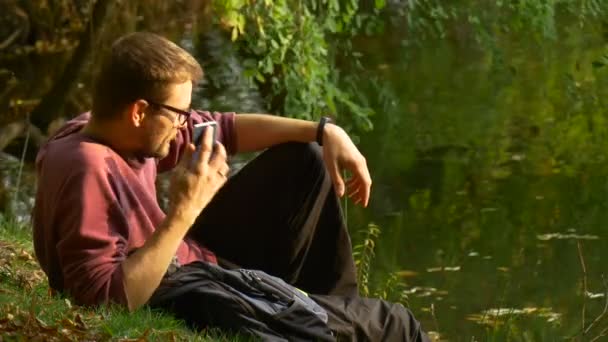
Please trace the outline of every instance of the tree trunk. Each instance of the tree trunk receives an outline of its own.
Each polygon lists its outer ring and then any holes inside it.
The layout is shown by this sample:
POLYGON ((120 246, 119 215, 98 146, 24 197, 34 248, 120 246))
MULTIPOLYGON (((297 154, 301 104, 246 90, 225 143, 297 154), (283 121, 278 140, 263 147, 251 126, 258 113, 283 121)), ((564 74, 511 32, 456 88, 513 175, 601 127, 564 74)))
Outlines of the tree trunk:
POLYGON ((113 4, 114 0, 97 0, 93 6, 91 18, 85 30, 82 32, 79 44, 73 54, 71 59, 66 66, 62 74, 36 108, 31 112, 31 122, 37 127, 46 132, 48 125, 55 119, 62 115, 64 107, 69 94, 73 89, 81 71, 91 53, 92 45, 97 39, 103 25, 107 21, 107 17, 109 12, 109 7, 113 4))

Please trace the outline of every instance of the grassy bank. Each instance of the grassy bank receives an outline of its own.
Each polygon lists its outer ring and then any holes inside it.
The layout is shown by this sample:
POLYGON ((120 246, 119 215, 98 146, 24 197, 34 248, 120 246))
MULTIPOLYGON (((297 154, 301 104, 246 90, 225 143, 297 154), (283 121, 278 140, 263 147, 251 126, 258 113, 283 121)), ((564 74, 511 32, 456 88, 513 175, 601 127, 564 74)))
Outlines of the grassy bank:
POLYGON ((214 331, 196 333, 188 329, 184 323, 166 314, 146 308, 130 313, 118 307, 92 309, 79 307, 70 303, 69 299, 51 295, 48 288, 45 274, 40 269, 35 259, 29 229, 0 218, 0 340, 28 340, 35 338, 46 341, 87 340, 146 341, 150 340, 175 341, 232 341, 245 339, 214 331))

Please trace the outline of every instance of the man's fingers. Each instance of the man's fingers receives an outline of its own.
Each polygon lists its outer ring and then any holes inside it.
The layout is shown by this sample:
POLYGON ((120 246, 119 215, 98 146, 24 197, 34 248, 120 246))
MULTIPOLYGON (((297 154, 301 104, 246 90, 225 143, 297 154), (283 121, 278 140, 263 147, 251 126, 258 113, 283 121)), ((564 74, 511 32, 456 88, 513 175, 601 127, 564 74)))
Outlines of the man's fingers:
POLYGON ((220 142, 216 142, 214 149, 214 152, 213 156, 209 162, 210 165, 215 168, 218 169, 223 165, 226 163, 227 157, 227 153, 224 146, 220 142))
POLYGON ((200 153, 199 158, 196 162, 197 168, 199 172, 203 169, 204 165, 208 163, 213 149, 213 133, 211 128, 207 127, 203 133, 202 142, 200 147, 200 153))
POLYGON ((336 163, 332 161, 332 162, 328 163, 327 168, 334 185, 335 190, 338 196, 341 197, 344 195, 344 182, 342 177, 340 174, 338 167, 336 163))
POLYGON ((361 202, 364 207, 367 207, 369 200, 371 189, 371 180, 367 181, 363 181, 363 184, 360 184, 359 188, 361 197, 361 202))
POLYGON ((218 169, 218 173, 224 177, 226 177, 227 178, 230 171, 230 169, 228 165, 226 163, 219 171, 218 169))
POLYGON ((360 189, 359 188, 355 188, 351 190, 349 190, 348 195, 349 198, 352 198, 355 194, 359 193, 360 189))
POLYGON ((185 146, 184 152, 180 160, 180 165, 185 168, 188 168, 191 163, 192 157, 196 148, 192 143, 189 144, 185 146))
POLYGON ((370 175, 365 163, 362 165, 358 165, 354 171, 354 175, 353 179, 357 179, 356 184, 358 186, 358 190, 360 195, 361 203, 364 207, 367 207, 369 200, 371 189, 371 185, 372 183, 370 175))
POLYGON ((359 181, 358 178, 352 178, 348 179, 346 184, 348 189, 349 188, 355 187, 359 185, 359 181))

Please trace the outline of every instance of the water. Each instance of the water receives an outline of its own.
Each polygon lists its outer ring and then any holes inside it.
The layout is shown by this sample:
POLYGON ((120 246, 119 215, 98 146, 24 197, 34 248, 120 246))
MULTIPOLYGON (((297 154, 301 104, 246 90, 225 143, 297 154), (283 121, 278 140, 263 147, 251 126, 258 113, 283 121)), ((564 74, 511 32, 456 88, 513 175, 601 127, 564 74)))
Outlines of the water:
MULTIPOLYGON (((380 42, 360 46, 377 65, 369 64, 370 74, 384 81, 381 89, 370 88, 370 97, 378 98, 373 132, 361 136, 361 149, 367 157, 374 183, 370 208, 366 210, 349 207, 350 226, 354 233, 372 221, 381 227, 371 281, 379 288, 395 271, 406 286, 410 305, 428 330, 438 331, 449 341, 463 341, 512 338, 537 340, 558 339, 573 335, 582 326, 583 276, 577 242, 586 266, 589 297, 586 301, 586 326, 601 313, 604 304, 602 276, 608 252, 605 245, 608 214, 605 105, 608 93, 608 74, 604 68, 594 68, 593 64, 604 52, 606 42, 599 32, 587 32, 568 26, 556 41, 536 41, 522 37, 510 40, 498 40, 497 50, 479 50, 456 42, 436 41, 410 51, 392 49, 380 42), (498 307, 509 310, 483 312, 498 307), (487 322, 493 315, 501 318, 487 322)), ((590 335, 596 336, 602 327, 590 335)))

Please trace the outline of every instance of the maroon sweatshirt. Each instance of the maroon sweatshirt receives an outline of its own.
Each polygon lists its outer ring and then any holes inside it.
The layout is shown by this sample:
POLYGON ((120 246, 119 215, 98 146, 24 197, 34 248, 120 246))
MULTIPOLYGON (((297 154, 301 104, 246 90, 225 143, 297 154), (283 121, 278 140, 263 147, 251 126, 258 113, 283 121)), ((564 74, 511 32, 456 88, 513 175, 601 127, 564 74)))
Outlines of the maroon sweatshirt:
MULTIPOLYGON (((122 263, 130 252, 142 246, 164 219, 165 214, 158 205, 155 184, 157 172, 171 169, 177 164, 186 144, 191 141, 192 123, 215 119, 218 123, 218 140, 222 142, 230 155, 234 154, 236 146, 234 123, 234 113, 219 113, 200 112, 192 114, 193 122, 179 132, 167 157, 159 161, 151 158, 141 160, 125 159, 109 147, 80 133, 81 129, 91 116, 87 112, 66 123, 39 151, 36 162, 38 178, 36 201, 33 216, 33 238, 36 255, 41 266, 48 278, 50 287, 71 296, 76 303, 81 305, 104 304, 110 301, 127 306, 127 301, 123 282, 122 263)), ((176 252, 179 263, 184 264, 199 260, 216 262, 215 254, 191 240, 184 239, 176 252)))

